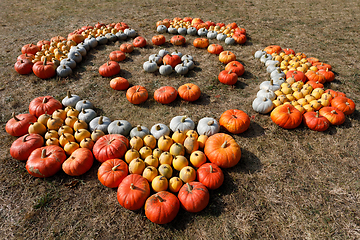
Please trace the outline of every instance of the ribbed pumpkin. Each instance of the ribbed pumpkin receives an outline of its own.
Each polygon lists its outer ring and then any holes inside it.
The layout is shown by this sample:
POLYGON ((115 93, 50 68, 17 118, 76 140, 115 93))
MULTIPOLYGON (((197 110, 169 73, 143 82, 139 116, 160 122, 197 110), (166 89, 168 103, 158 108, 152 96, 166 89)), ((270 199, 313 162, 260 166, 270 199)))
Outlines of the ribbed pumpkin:
POLYGON ((92 151, 86 148, 78 148, 73 152, 67 160, 66 159, 62 165, 63 172, 64 171, 67 175, 74 176, 79 176, 85 173, 90 169, 93 164, 93 156, 92 151))
POLYGON ((125 137, 123 135, 117 134, 108 134, 110 135, 105 135, 99 138, 96 142, 93 148, 93 152, 95 157, 99 162, 103 162, 109 159, 120 158, 122 158, 126 152, 129 147, 129 140, 125 137))
POLYGON ((222 171, 216 164, 210 163, 205 163, 198 168, 197 173, 197 179, 202 183, 209 189, 213 190, 219 188, 222 184, 224 180, 224 175, 222 171))
POLYGON ((12 117, 6 124, 5 129, 7 133, 13 136, 22 136, 28 133, 28 129, 30 125, 31 122, 35 122, 38 120, 37 119, 34 115, 30 114, 23 114, 15 115, 15 111, 13 114, 12 112, 12 117))
POLYGON ((355 102, 350 99, 346 97, 342 96, 337 96, 331 100, 331 106, 335 107, 342 111, 345 115, 349 115, 353 113, 355 110, 355 102))
POLYGON ((10 148, 10 155, 15 159, 22 161, 26 161, 30 155, 32 151, 44 145, 44 140, 42 136, 38 134, 27 134, 25 135, 20 137, 12 143, 12 144, 10 148))
POLYGON ((51 96, 45 96, 41 97, 38 97, 32 100, 29 105, 29 113, 37 117, 38 117, 44 113, 51 114, 57 109, 61 109, 63 107, 62 106, 61 102, 60 102, 51 96))
POLYGON ((279 126, 286 129, 292 129, 297 127, 301 124, 302 120, 302 115, 300 111, 298 110, 293 106, 289 104, 285 104, 277 107, 272 111, 270 115, 273 122, 279 126))
POLYGON ((136 174, 131 174, 126 176, 119 185, 117 192, 117 198, 120 205, 127 209, 132 210, 137 210, 141 208, 144 204, 146 200, 150 195, 150 186, 148 182, 145 178, 140 175, 136 174))
POLYGON ((111 188, 116 188, 128 174, 128 166, 123 160, 119 159, 109 159, 102 163, 98 170, 98 171, 97 175, 100 182, 105 186, 111 188))
POLYGON ((154 99, 158 102, 164 104, 168 104, 174 101, 176 98, 178 94, 177 90, 173 87, 169 86, 164 86, 162 87, 161 87, 154 92, 154 99))
POLYGON ((209 192, 205 185, 199 182, 191 182, 183 185, 180 190, 178 194, 178 198, 180 202, 182 208, 189 212, 199 212, 201 211, 208 205, 210 197, 209 192))
POLYGON ((319 114, 327 118, 332 125, 340 125, 344 123, 346 119, 345 114, 341 111, 338 109, 334 107, 324 107, 319 110, 319 114))
POLYGON ((232 70, 231 71, 237 74, 237 76, 241 76, 243 75, 245 71, 244 67, 240 62, 236 61, 231 61, 233 62, 229 62, 225 67, 225 70, 228 71, 232 70))
POLYGON ((213 163, 222 168, 229 168, 234 166, 240 161, 241 155, 241 151, 240 147, 236 142, 230 135, 223 133, 218 133, 209 137, 205 143, 204 152, 209 161, 213 163))
POLYGON ((220 116, 219 122, 220 126, 224 127, 226 130, 234 134, 238 134, 243 132, 245 131, 249 128, 250 124, 250 119, 248 115, 244 112, 241 110, 235 109, 231 109, 226 111, 220 116))
POLYGON ((319 113, 317 110, 316 112, 312 111, 310 112, 306 112, 303 116, 303 121, 306 126, 310 129, 316 131, 323 131, 327 130, 330 125, 330 123, 328 119, 323 116, 319 115, 319 113))
POLYGON ((138 85, 131 87, 127 90, 126 95, 126 97, 129 102, 133 104, 140 104, 146 101, 148 97, 148 93, 145 87, 138 85))
POLYGON ((201 95, 201 91, 199 87, 196 85, 191 83, 187 83, 179 87, 178 90, 179 95, 183 100, 193 102, 191 101, 196 101, 201 95))
POLYGON ((165 191, 161 191, 151 196, 146 200, 145 207, 145 214, 150 221, 155 223, 158 224, 165 224, 171 222, 176 216, 180 208, 180 203, 177 197, 173 194, 169 192, 165 191))

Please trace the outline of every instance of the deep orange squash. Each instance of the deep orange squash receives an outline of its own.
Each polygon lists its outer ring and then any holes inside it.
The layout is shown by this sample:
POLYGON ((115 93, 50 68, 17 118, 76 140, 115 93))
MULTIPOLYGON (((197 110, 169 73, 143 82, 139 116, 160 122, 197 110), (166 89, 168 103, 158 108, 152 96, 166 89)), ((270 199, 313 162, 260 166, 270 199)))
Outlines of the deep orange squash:
POLYGON ((117 198, 120 205, 127 209, 132 210, 137 210, 141 208, 150 194, 150 186, 148 182, 145 178, 140 175, 136 174, 131 174, 126 176, 119 185, 117 192, 117 198))
POLYGON ((224 180, 224 175, 222 171, 216 164, 210 163, 205 163, 198 168, 197 173, 197 179, 202 183, 209 189, 213 190, 219 188, 222 184, 224 180))
POLYGON ((182 208, 189 212, 199 212, 201 211, 208 205, 210 196, 208 190, 205 185, 199 182, 190 182, 185 184, 184 184, 179 191, 178 196, 178 198, 180 202, 182 208))
POLYGON ((234 134, 238 134, 243 132, 247 130, 249 128, 250 124, 250 119, 248 115, 244 112, 240 110, 235 109, 231 109, 226 111, 220 116, 219 122, 220 126, 224 127, 226 130, 234 134))
POLYGON ((15 159, 22 161, 26 161, 30 155, 32 151, 44 145, 44 140, 42 136, 38 134, 27 134, 25 135, 20 137, 12 143, 12 144, 10 148, 10 155, 15 159))
POLYGON ((178 198, 173 194, 169 192, 165 191, 161 191, 151 196, 146 200, 145 207, 145 214, 150 221, 155 223, 158 224, 165 224, 171 222, 176 216, 180 208, 180 203, 178 198))
POLYGON ((73 152, 67 160, 66 159, 62 165, 63 172, 64 171, 67 175, 74 176, 79 176, 85 173, 90 169, 93 164, 94 159, 91 150, 90 150, 86 148, 78 148, 73 152))
POLYGON ((111 188, 116 188, 128 174, 128 166, 123 160, 119 159, 109 159, 102 163, 98 170, 98 171, 97 175, 100 182, 105 186, 111 188))
POLYGON ((282 105, 277 107, 271 112, 270 116, 272 121, 279 126, 286 129, 292 129, 297 127, 301 124, 302 120, 302 115, 300 111, 298 110, 293 106, 289 104, 285 104, 287 105, 282 105))
POLYGON ((5 129, 7 133, 13 136, 22 136, 28 133, 28 129, 30 125, 31 122, 35 122, 38 120, 37 119, 34 115, 30 114, 23 114, 15 115, 15 112, 12 113, 12 117, 6 124, 5 129))
POLYGON ((125 137, 123 135, 117 134, 110 134, 100 137, 95 143, 93 149, 93 153, 95 157, 99 162, 103 162, 109 159, 120 158, 122 158, 126 152, 129 147, 129 140, 125 137))

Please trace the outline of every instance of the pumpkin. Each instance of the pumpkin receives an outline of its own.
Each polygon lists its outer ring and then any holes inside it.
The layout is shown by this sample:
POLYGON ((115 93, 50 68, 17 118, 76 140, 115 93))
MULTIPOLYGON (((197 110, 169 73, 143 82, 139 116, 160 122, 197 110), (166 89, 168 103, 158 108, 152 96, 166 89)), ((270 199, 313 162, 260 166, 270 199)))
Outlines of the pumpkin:
POLYGON ((246 42, 247 38, 245 34, 239 33, 234 33, 232 36, 232 37, 235 41, 236 43, 240 44, 244 44, 246 42))
POLYGON ((154 97, 155 101, 156 101, 163 104, 168 104, 174 101, 176 98, 178 94, 177 90, 174 88, 169 86, 165 86, 158 89, 154 92, 154 97))
POLYGON ((185 37, 184 37, 180 35, 177 35, 173 36, 170 40, 170 41, 173 45, 178 46, 184 45, 186 41, 185 37))
POLYGON ((112 62, 113 61, 119 62, 125 60, 126 56, 124 53, 125 52, 119 51, 114 51, 109 54, 109 58, 112 62))
POLYGON ((232 61, 230 62, 225 66, 225 70, 227 71, 231 71, 237 75, 237 76, 241 76, 243 75, 245 71, 244 67, 240 62, 236 61, 232 61))
POLYGON ((177 116, 173 118, 172 119, 169 125, 171 130, 175 133, 175 132, 179 130, 185 133, 185 135, 188 130, 192 130, 195 129, 195 124, 189 117, 185 116, 177 116))
POLYGON ((132 128, 131 124, 128 121, 124 120, 115 120, 109 124, 107 128, 107 132, 110 134, 120 134, 125 136, 129 135, 130 132, 132 128))
POLYGON ((148 182, 152 182, 155 177, 158 176, 158 172, 156 168, 153 166, 147 166, 144 170, 142 174, 142 176, 148 180, 148 182))
POLYGON ((88 128, 88 124, 83 120, 78 119, 74 122, 73 127, 73 128, 76 132, 78 129, 86 129, 88 128))
POLYGON ((158 36, 153 36, 152 39, 152 43, 155 45, 159 46, 165 43, 166 41, 165 37, 162 35, 156 35, 158 36))
POLYGON ((209 203, 210 195, 208 190, 205 185, 199 182, 191 182, 183 185, 179 191, 178 196, 178 198, 180 202, 182 208, 189 212, 199 212, 203 210, 208 204, 209 203))
POLYGON ((72 95, 70 91, 67 91, 67 93, 66 97, 62 99, 62 104, 66 107, 68 106, 75 107, 77 102, 81 100, 79 96, 77 95, 72 95))
POLYGON ((64 145, 67 144, 69 142, 75 142, 75 139, 73 135, 69 133, 62 133, 59 137, 59 142, 62 147, 66 146, 64 145))
POLYGON ((154 155, 148 155, 144 160, 144 162, 147 168, 147 166, 152 166, 156 168, 159 166, 159 162, 158 158, 153 156, 154 155))
POLYGON ((148 93, 145 87, 139 85, 135 85, 135 86, 129 88, 126 93, 126 97, 129 102, 133 104, 140 104, 146 101, 148 97, 148 93))
POLYGON ((52 116, 48 119, 47 124, 47 128, 51 130, 57 130, 62 126, 64 121, 61 118, 57 117, 52 117, 52 116))
POLYGON ((185 155, 185 149, 183 145, 179 143, 176 142, 172 144, 169 150, 170 154, 174 156, 181 155, 185 155))
POLYGON ((318 73, 324 76, 324 77, 326 81, 327 82, 332 82, 335 78, 335 74, 327 68, 325 69, 326 68, 322 68, 318 70, 318 73))
POLYGON ((150 133, 156 138, 154 139, 158 139, 162 136, 165 135, 169 136, 170 135, 170 131, 169 126, 168 128, 165 124, 159 123, 157 124, 156 124, 150 129, 150 133))
POLYGON ((137 210, 141 208, 144 204, 146 200, 150 195, 150 186, 148 182, 145 178, 140 175, 136 174, 130 174, 124 178, 118 187, 117 194, 117 199, 121 206, 127 209, 132 210, 137 210))
POLYGON ((142 175, 142 173, 146 166, 143 160, 139 158, 137 158, 133 160, 129 163, 129 173, 133 174, 137 174, 142 175))
POLYGON ((141 36, 136 37, 133 41, 133 46, 136 47, 141 48, 146 46, 147 44, 147 42, 145 38, 141 36))
POLYGON ((70 141, 64 145, 63 148, 65 152, 67 155, 71 155, 74 151, 80 148, 80 145, 76 142, 72 142, 70 141))
POLYGON ((108 134, 110 135, 105 135, 99 138, 95 143, 93 149, 93 153, 95 157, 99 162, 103 162, 109 159, 118 158, 122 158, 126 152, 129 147, 129 140, 125 137, 123 135, 117 134, 108 134))
POLYGON ((22 161, 26 161, 30 155, 32 151, 43 146, 44 144, 44 140, 42 136, 38 134, 27 134, 25 135, 20 137, 12 143, 11 147, 10 148, 10 155, 15 159, 22 161))
POLYGON ((56 67, 54 63, 50 61, 46 60, 48 59, 46 57, 43 61, 39 61, 34 64, 32 68, 32 70, 36 76, 42 79, 47 79, 52 77, 56 75, 56 67))
POLYGON ((124 52, 125 53, 130 53, 134 50, 134 46, 132 44, 128 43, 124 43, 120 45, 120 51, 124 52))
POLYGON ((108 117, 104 116, 98 116, 100 117, 96 117, 90 121, 88 125, 89 129, 91 132, 95 130, 96 129, 98 129, 104 132, 105 134, 108 133, 108 129, 107 131, 109 124, 112 122, 108 117))
POLYGON ((14 136, 22 136, 28 133, 28 129, 30 125, 30 123, 38 121, 37 120, 37 119, 34 115, 30 114, 23 114, 15 115, 15 112, 12 113, 12 117, 11 119, 7 121, 5 128, 6 132, 11 135, 14 136))
POLYGON ((48 130, 45 135, 44 138, 46 139, 55 138, 59 138, 59 136, 58 131, 54 130, 48 130))
POLYGON ((40 48, 36 45, 31 43, 32 44, 27 44, 22 47, 21 50, 22 54, 31 54, 35 55, 39 50, 40 52, 40 48))
POLYGON ((168 187, 171 192, 176 193, 179 191, 183 184, 182 180, 178 177, 172 177, 172 179, 171 177, 169 181, 169 185, 168 187))
POLYGON ((76 141, 80 143, 83 139, 88 138, 92 137, 91 136, 91 133, 86 129, 79 129, 75 131, 74 137, 76 141))
POLYGON ((43 97, 38 97, 32 100, 29 105, 29 112, 30 114, 35 116, 38 117, 44 113, 51 114, 57 109, 61 109, 62 108, 62 104, 57 100, 54 98, 50 96, 45 96, 43 97))
POLYGON ((54 145, 50 145, 52 146, 47 146, 35 149, 31 153, 26 163, 26 168, 29 173, 30 174, 35 177, 43 178, 52 176, 58 172, 61 168, 62 163, 66 160, 66 155, 64 151, 61 147, 54 145))
POLYGON ((85 109, 83 108, 80 112, 78 116, 78 119, 76 120, 81 120, 87 123, 89 123, 97 116, 96 112, 92 109, 91 108, 87 109, 85 109))
POLYGON ((77 102, 75 106, 75 109, 79 111, 79 112, 83 110, 81 109, 92 109, 94 107, 92 103, 88 100, 81 100, 77 102))
POLYGON ((152 155, 152 149, 148 146, 143 146, 143 147, 139 149, 139 152, 141 159, 144 159, 148 156, 152 155))
POLYGON ((224 180, 224 175, 221 169, 216 165, 212 163, 205 163, 198 168, 197 173, 197 177, 198 181, 205 185, 207 188, 213 190, 219 188, 222 184, 224 180))
POLYGON ((307 71, 305 75, 309 81, 318 82, 322 84, 324 84, 326 81, 325 77, 322 75, 318 73, 320 72, 315 72, 311 70, 307 71))
POLYGON ((305 83, 307 81, 307 77, 306 76, 303 72, 294 70, 293 70, 286 72, 286 79, 291 78, 295 79, 296 82, 301 81, 305 83))
POLYGON ((264 47, 264 51, 268 54, 272 54, 274 53, 281 54, 279 53, 283 50, 282 49, 280 46, 276 45, 271 45, 267 46, 265 49, 264 47))
POLYGON ((197 151, 192 152, 189 159, 191 163, 194 167, 198 168, 205 163, 207 159, 205 154, 201 151, 197 150, 197 151))
POLYGON ((195 181, 196 177, 196 171, 193 167, 189 166, 186 166, 182 167, 179 173, 179 177, 184 183, 188 183, 189 182, 195 181))
POLYGON ((107 62, 101 66, 100 66, 99 70, 99 74, 104 77, 110 77, 115 75, 119 73, 120 73, 120 66, 117 62, 113 61, 109 61, 107 62))
POLYGON ((179 95, 183 100, 193 102, 191 101, 195 101, 200 98, 201 94, 201 90, 200 89, 197 85, 190 83, 186 83, 178 88, 178 91, 179 95))
MULTIPOLYGON (((130 149, 126 152, 124 157, 126 162, 129 164, 131 161, 137 158, 140 158, 140 153, 136 149, 132 147, 131 149, 130 149)), ((130 141, 130 146, 131 144, 131 139, 130 141)))
POLYGON ((248 115, 244 112, 241 110, 235 109, 231 109, 226 111, 220 116, 219 122, 220 126, 224 127, 225 129, 231 133, 236 134, 242 133, 248 129, 250 125, 250 119, 248 115))
POLYGON ((345 115, 349 115, 353 113, 355 110, 355 102, 350 99, 346 97, 342 96, 337 96, 331 100, 331 106, 336 108, 343 112, 345 115))
POLYGON ((163 58, 163 64, 165 65, 169 65, 173 68, 175 68, 175 66, 181 63, 181 59, 179 55, 174 55, 166 54, 163 58))
POLYGON ((219 54, 219 61, 224 64, 227 64, 233 61, 236 61, 236 57, 235 54, 230 51, 224 51, 219 54))
MULTIPOLYGON (((182 131, 179 129, 178 129, 173 133, 172 138, 174 141, 174 142, 178 143, 183 144, 184 141, 187 136, 186 137, 186 132, 182 131)), ((185 117, 184 121, 186 119, 185 117)))
POLYGON ((221 45, 217 44, 210 44, 207 49, 208 52, 212 54, 217 54, 217 55, 224 51, 223 47, 221 45))
POLYGON ((218 76, 218 79, 221 83, 229 85, 235 85, 238 79, 238 75, 230 70, 224 70, 220 72, 218 76))
POLYGON ((158 70, 157 63, 152 60, 151 60, 144 62, 143 67, 143 68, 145 72, 147 72, 151 73, 156 71, 158 70))
POLYGON ((92 149, 94 145, 94 141, 90 138, 83 138, 85 139, 81 140, 80 144, 79 144, 81 148, 86 148, 90 150, 92 150, 92 149))
POLYGON ((161 175, 157 176, 152 180, 151 184, 152 188, 155 192, 159 192, 167 190, 168 186, 168 179, 164 176, 159 176, 161 175))
POLYGON ((172 176, 173 172, 172 167, 168 164, 166 163, 162 163, 158 168, 158 173, 162 176, 167 177, 165 178, 170 179, 172 176))
POLYGON ((129 84, 128 80, 122 77, 115 77, 117 78, 113 78, 110 82, 110 87, 115 90, 124 90, 128 89, 130 84, 129 84))
POLYGON ((100 138, 106 134, 102 131, 97 129, 95 129, 91 134, 91 139, 95 142, 100 138))
POLYGON ((148 219, 152 222, 153 222, 157 224, 165 224, 171 222, 176 216, 180 208, 180 203, 177 197, 173 194, 169 192, 165 191, 161 191, 151 196, 146 200, 145 205, 145 214, 148 219))
MULTIPOLYGON (((73 129, 69 126, 65 125, 63 125, 58 129, 57 136, 58 137, 64 133, 74 134, 72 133, 74 133, 73 129)), ((56 135, 52 132, 57 130, 53 129, 48 129, 48 130, 45 135, 45 138, 46 139, 53 137, 56 137, 56 135), (49 133, 50 137, 47 137, 46 135, 48 135, 49 133)), ((80 130, 84 130, 88 131, 86 129, 82 129, 80 130)))
POLYGON ((166 135, 162 135, 158 140, 158 148, 163 151, 165 151, 163 152, 169 151, 170 148, 173 143, 172 137, 171 139, 170 137, 166 135))
POLYGON ((340 125, 344 123, 346 119, 345 114, 340 110, 335 107, 331 106, 333 107, 324 107, 319 110, 319 114, 327 118, 332 125, 340 125))
POLYGON ((72 153, 68 159, 63 162, 62 167, 63 171, 67 174, 71 176, 79 176, 87 172, 91 167, 93 163, 93 156, 92 151, 86 148, 79 148, 72 152, 72 153))
POLYGON ((312 111, 304 113, 303 117, 303 121, 306 126, 312 130, 317 131, 323 131, 327 130, 330 125, 330 123, 328 119, 320 115, 318 111, 314 112, 315 111, 312 111))
POLYGON ((277 107, 271 112, 270 116, 272 121, 279 126, 286 129, 292 129, 297 127, 301 124, 302 120, 302 113, 293 106, 288 104, 285 105, 282 105, 277 107))
POLYGON ((21 59, 15 62, 14 69, 20 74, 24 75, 28 74, 32 72, 33 63, 31 60, 24 58, 26 59, 21 59))
POLYGON ((145 137, 145 136, 150 134, 150 132, 148 128, 144 126, 138 125, 136 126, 138 127, 134 127, 130 132, 130 138, 133 138, 135 136, 142 138, 141 139, 145 137))
MULTIPOLYGON (((256 98, 255 98, 252 104, 253 109, 257 112, 262 114, 266 114, 272 111, 273 107, 273 103, 271 100, 271 99, 264 97, 258 97, 256 98)), ((268 90, 266 91, 270 91, 272 90, 268 90)), ((260 91, 262 91, 261 89, 260 91)))
POLYGON ((241 151, 240 147, 236 142, 230 135, 223 133, 218 133, 209 137, 205 143, 204 152, 209 161, 217 165, 222 168, 229 168, 234 166, 240 161, 241 155, 241 151))
POLYGON ((206 38, 196 38, 195 40, 194 38, 193 45, 194 47, 199 48, 207 48, 209 45, 209 40, 206 38))

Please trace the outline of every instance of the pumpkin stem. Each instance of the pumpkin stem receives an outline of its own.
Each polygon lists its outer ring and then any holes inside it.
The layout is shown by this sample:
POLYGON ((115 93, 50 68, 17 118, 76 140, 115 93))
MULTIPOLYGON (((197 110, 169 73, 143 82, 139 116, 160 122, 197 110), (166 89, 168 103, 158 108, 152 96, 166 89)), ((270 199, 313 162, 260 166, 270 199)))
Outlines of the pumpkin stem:
POLYGON ((332 110, 331 113, 333 114, 337 114, 336 110, 332 110))
POLYGON ((110 145, 115 139, 116 138, 112 138, 109 142, 110 145))
POLYGON ((122 124, 119 120, 117 123, 117 126, 121 126, 122 124))
POLYGON ((223 148, 225 148, 227 144, 227 143, 226 139, 225 142, 220 146, 223 148))
POLYGON ((137 93, 140 89, 140 85, 136 90, 137 93))
POLYGON ((214 172, 213 171, 213 168, 211 164, 210 166, 210 173, 214 172))
POLYGON ((45 56, 43 63, 43 65, 46 65, 47 63, 47 58, 45 56))
POLYGON ((27 134, 23 136, 22 141, 23 142, 27 141, 26 140, 26 137, 30 136, 30 134, 27 134))
POLYGON ((207 123, 209 127, 210 126, 214 124, 214 121, 212 120, 207 123))
POLYGON ((42 102, 43 103, 47 103, 48 101, 48 100, 45 96, 42 102))
POLYGON ((41 153, 41 158, 46 158, 46 148, 44 148, 41 153))
POLYGON ((270 85, 273 85, 273 79, 270 80, 270 85))
POLYGON ((291 114, 290 108, 288 107, 287 106, 288 114, 291 114))
POLYGON ((83 114, 86 114, 85 109, 83 107, 81 111, 83 114))
POLYGON ((186 115, 182 117, 181 122, 185 122, 185 121, 187 117, 186 115))
POLYGON ((319 111, 316 111, 316 118, 319 118, 319 111))
POLYGON ((136 189, 135 188, 134 184, 132 183, 131 182, 130 189, 132 190, 136 189))
POLYGON ((188 190, 191 194, 193 188, 192 187, 187 181, 186 185, 187 183, 188 190))
POLYGON ((112 168, 112 171, 116 171, 116 169, 122 164, 119 164, 115 166, 112 168))
POLYGON ((100 116, 99 119, 98 123, 99 125, 103 124, 103 116, 100 116))
POLYGON ((22 121, 20 119, 16 117, 15 112, 14 113, 13 111, 12 116, 16 121, 22 121))
POLYGON ((157 194, 155 194, 154 197, 158 198, 159 201, 162 202, 165 200, 162 198, 157 194))
POLYGON ((161 129, 160 125, 156 125, 155 129, 158 131, 161 130, 161 129))
POLYGON ((137 125, 137 131, 142 131, 141 125, 137 125))

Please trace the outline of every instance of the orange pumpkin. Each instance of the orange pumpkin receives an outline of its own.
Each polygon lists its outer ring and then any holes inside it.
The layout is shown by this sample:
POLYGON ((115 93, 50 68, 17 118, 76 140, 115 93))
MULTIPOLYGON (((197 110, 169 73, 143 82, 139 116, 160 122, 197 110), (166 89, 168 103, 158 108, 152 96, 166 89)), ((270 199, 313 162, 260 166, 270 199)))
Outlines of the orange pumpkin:
POLYGON ((129 88, 129 84, 128 80, 122 77, 115 77, 117 78, 113 78, 110 82, 110 87, 115 90, 125 90, 129 88))
POLYGON ((292 129, 297 127, 301 124, 302 120, 302 115, 300 111, 298 110, 293 106, 289 104, 285 104, 287 105, 282 105, 277 107, 272 111, 270 115, 273 122, 279 126, 286 129, 292 129))
POLYGON ((145 87, 139 85, 135 85, 127 90, 126 95, 127 100, 131 103, 134 104, 140 104, 144 102, 148 99, 148 93, 145 87))
POLYGON ((332 125, 340 125, 344 123, 346 119, 345 114, 341 111, 338 109, 334 107, 324 107, 319 110, 319 114, 327 118, 332 125))
POLYGON ((150 186, 148 182, 145 178, 140 175, 136 174, 131 174, 126 176, 119 185, 117 192, 117 198, 120 205, 127 209, 132 210, 137 210, 141 208, 144 204, 146 200, 150 195, 150 186))
POLYGON ((353 113, 355 110, 355 103, 350 99, 346 97, 341 96, 337 96, 331 100, 331 106, 335 107, 342 111, 345 115, 349 115, 353 113))
POLYGON ((92 151, 86 148, 79 148, 72 152, 72 153, 68 159, 64 161, 63 165, 62 163, 62 168, 65 173, 71 176, 79 176, 85 173, 90 169, 93 164, 93 156, 92 151))
POLYGON ((229 62, 225 67, 225 70, 228 71, 232 70, 231 71, 237 74, 237 76, 241 76, 243 75, 245 71, 244 67, 240 62, 236 61, 231 61, 233 62, 229 62))
POLYGON ((236 58, 235 54, 230 51, 224 51, 219 54, 219 61, 223 63, 223 64, 227 64, 231 62, 236 60, 236 58))
POLYGON ((191 101, 196 101, 200 96, 201 95, 201 91, 199 87, 196 85, 192 83, 188 83, 179 87, 178 90, 179 95, 183 100, 193 102, 191 101))
POLYGON ((279 54, 282 50, 282 48, 280 46, 276 45, 269 45, 271 46, 266 46, 268 47, 264 48, 264 50, 267 54, 271 54, 275 53, 279 54))
POLYGON ((102 163, 98 170, 98 171, 97 175, 100 182, 105 186, 111 188, 116 188, 128 174, 128 167, 126 163, 123 160, 119 159, 108 159, 108 160, 102 163))
POLYGON ((196 38, 193 42, 193 46, 197 48, 207 48, 209 45, 209 40, 206 38, 196 38))
POLYGON ((249 128, 250 124, 250 119, 248 115, 244 112, 240 110, 235 109, 231 109, 226 111, 220 116, 219 122, 220 126, 224 127, 226 130, 234 134, 238 134, 243 132, 247 130, 249 128))

